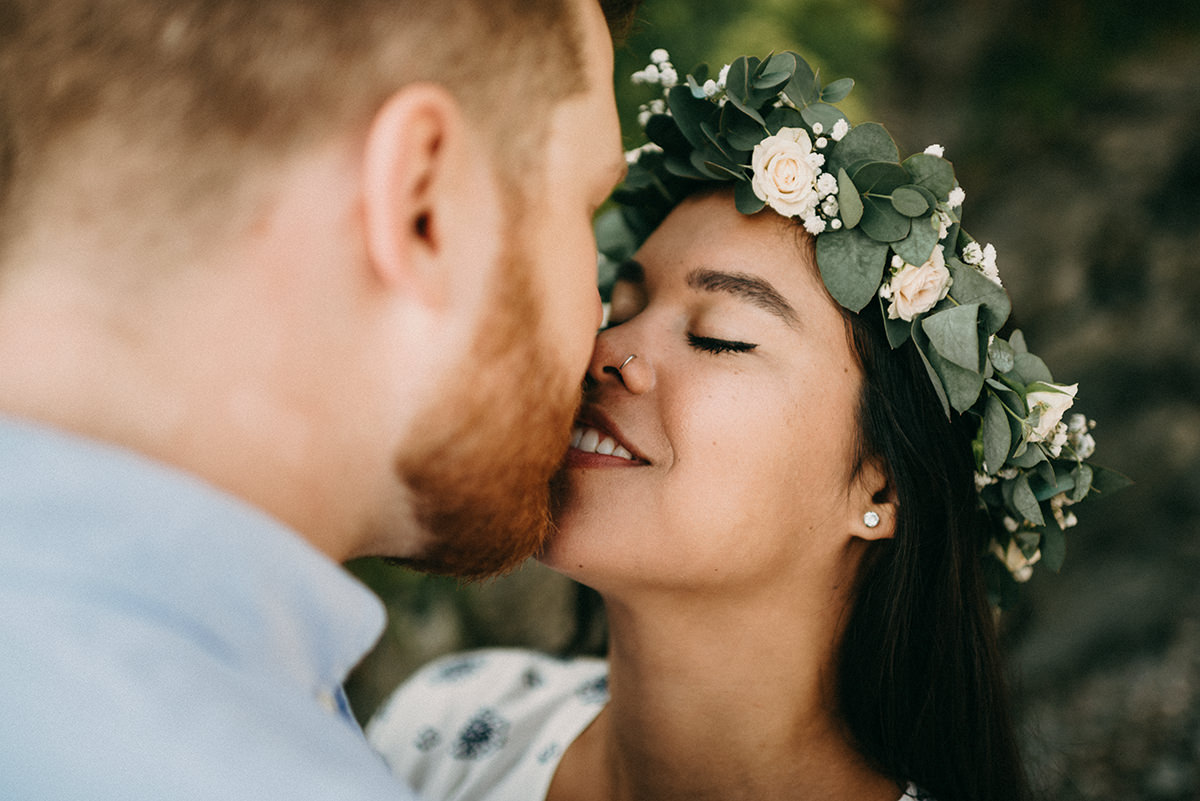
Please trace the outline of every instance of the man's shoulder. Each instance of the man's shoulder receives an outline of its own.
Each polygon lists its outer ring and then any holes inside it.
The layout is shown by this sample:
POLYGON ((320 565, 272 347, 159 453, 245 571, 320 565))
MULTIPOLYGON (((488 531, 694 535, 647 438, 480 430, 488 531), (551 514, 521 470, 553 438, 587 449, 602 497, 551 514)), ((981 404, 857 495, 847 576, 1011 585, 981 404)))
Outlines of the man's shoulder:
MULTIPOLYGON (((75 629, 55 630, 52 617, 41 619, 41 641, 5 621, 0 628, 6 647, 0 650, 0 675, 6 686, 0 697, 0 784, 7 798, 42 799, 90 798, 99 801, 124 801, 275 798, 408 799, 412 796, 393 778, 350 723, 298 691, 294 684, 240 667, 217 654, 202 639, 192 640, 167 627, 158 634, 138 629, 138 615, 91 616, 97 638, 78 637, 75 629)), ((60 605, 56 612, 70 613, 70 606, 60 605)))

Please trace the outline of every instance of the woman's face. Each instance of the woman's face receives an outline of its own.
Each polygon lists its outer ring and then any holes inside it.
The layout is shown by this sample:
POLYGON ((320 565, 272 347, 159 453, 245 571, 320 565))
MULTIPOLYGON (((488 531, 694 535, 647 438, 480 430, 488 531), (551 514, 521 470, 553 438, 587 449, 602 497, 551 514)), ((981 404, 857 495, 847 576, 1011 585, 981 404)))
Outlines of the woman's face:
POLYGON ((697 590, 732 585, 763 588, 778 580, 842 579, 852 537, 876 535, 861 522, 875 490, 853 475, 860 374, 841 314, 800 244, 800 229, 775 214, 740 215, 726 193, 686 201, 669 216, 622 272, 613 294, 610 327, 599 334, 589 373, 596 383, 587 394, 555 504, 559 530, 543 557, 554 568, 602 591, 647 586, 697 590))

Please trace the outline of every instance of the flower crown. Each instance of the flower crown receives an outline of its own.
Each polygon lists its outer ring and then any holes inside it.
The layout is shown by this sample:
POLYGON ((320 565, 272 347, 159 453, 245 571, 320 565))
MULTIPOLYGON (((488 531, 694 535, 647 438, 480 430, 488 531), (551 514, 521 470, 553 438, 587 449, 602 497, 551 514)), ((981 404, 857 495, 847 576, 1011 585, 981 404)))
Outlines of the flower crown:
POLYGON ((1012 307, 997 270, 995 248, 975 242, 960 226, 960 212, 965 196, 940 145, 901 160, 897 146, 883 126, 870 122, 852 126, 836 106, 854 87, 847 77, 822 86, 818 75, 800 55, 784 51, 764 58, 740 57, 712 77, 704 64, 680 81, 667 52, 659 48, 651 54, 651 64, 633 75, 634 82, 662 87, 662 94, 641 107, 639 121, 650 143, 628 153, 629 176, 613 197, 619 206, 596 221, 601 254, 614 261, 628 258, 677 203, 702 184, 731 183, 738 211, 753 215, 767 206, 784 217, 799 219, 814 238, 817 265, 827 290, 840 305, 856 313, 877 301, 891 348, 915 347, 946 414, 960 413, 978 422, 973 444, 980 501, 993 525, 984 561, 992 602, 1006 607, 1038 562, 1058 572, 1065 555, 1065 530, 1077 523, 1070 506, 1129 484, 1124 476, 1086 462, 1094 451, 1093 422, 1077 413, 1063 419, 1075 400, 1077 385, 1056 384, 1045 363, 1028 350, 1020 330, 999 336, 1012 307))

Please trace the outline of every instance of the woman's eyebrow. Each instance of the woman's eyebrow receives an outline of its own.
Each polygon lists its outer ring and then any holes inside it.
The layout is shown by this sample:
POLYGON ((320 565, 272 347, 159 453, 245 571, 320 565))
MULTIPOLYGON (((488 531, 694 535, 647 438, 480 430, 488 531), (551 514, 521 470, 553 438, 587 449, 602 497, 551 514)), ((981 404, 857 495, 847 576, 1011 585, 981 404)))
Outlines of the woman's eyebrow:
POLYGON ((708 269, 697 269, 689 273, 686 280, 689 287, 701 291, 729 293, 779 317, 790 325, 797 325, 800 321, 795 311, 779 292, 766 280, 750 274, 725 272, 708 269))

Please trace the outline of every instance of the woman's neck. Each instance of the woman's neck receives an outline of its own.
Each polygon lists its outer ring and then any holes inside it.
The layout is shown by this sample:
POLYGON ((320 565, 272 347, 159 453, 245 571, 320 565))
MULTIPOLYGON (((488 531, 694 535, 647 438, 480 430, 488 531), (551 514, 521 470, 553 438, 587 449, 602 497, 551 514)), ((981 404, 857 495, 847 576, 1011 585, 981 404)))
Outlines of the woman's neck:
POLYGON ((610 634, 610 700, 604 711, 568 752, 549 798, 603 798, 607 801, 735 800, 811 797, 894 801, 900 794, 896 784, 876 774, 854 750, 835 715, 834 650, 841 618, 839 609, 828 604, 812 614, 797 614, 797 605, 760 597, 741 606, 722 600, 691 597, 629 604, 608 598, 610 634), (572 774, 587 780, 566 794, 572 774))

